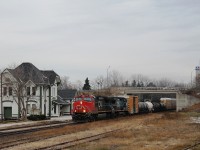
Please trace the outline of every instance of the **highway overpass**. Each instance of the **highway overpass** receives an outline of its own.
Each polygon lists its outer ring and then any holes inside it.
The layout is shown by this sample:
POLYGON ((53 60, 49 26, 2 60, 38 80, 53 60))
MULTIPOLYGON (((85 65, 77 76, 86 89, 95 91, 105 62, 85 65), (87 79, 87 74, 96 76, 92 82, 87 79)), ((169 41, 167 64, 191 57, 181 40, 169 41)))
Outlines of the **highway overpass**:
POLYGON ((186 94, 184 94, 180 91, 184 91, 188 89, 173 88, 169 88, 149 87, 122 87, 118 88, 118 92, 119 90, 121 94, 128 95, 137 95, 139 96, 139 100, 143 100, 144 99, 144 95, 147 94, 151 95, 155 94, 166 95, 171 94, 174 96, 171 98, 176 98, 177 100, 177 106, 176 110, 179 111, 183 109, 188 107, 197 103, 200 103, 200 99, 186 94))

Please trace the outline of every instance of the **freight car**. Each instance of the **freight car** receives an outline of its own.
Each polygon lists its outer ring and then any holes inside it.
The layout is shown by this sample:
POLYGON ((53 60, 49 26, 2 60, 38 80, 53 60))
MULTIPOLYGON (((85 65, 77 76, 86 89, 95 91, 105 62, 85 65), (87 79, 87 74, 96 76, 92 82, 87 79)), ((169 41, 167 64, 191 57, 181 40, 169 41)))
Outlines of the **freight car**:
POLYGON ((165 105, 163 103, 157 102, 152 102, 153 106, 153 112, 158 112, 166 110, 165 109, 165 105))
POLYGON ((164 106, 165 110, 175 110, 176 108, 176 99, 172 98, 160 98, 160 103, 164 106))

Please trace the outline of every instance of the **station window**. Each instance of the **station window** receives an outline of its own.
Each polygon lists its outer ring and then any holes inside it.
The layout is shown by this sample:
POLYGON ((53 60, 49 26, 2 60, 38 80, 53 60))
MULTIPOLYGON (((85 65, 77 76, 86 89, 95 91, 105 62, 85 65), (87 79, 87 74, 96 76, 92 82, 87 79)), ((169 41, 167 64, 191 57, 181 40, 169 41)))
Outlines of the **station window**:
POLYGON ((35 97, 36 93, 36 88, 34 87, 32 87, 32 95, 34 95, 35 97))
POLYGON ((58 105, 54 104, 54 113, 55 115, 57 111, 56 108, 56 106, 58 105))
POLYGON ((52 96, 55 96, 56 94, 56 92, 55 87, 52 87, 52 96))
POLYGON ((12 94, 12 87, 9 87, 9 96, 13 95, 12 94))
POLYGON ((30 87, 27 87, 27 95, 30 96, 30 87))
POLYGON ((32 108, 34 111, 37 107, 36 106, 36 104, 32 104, 32 108))
POLYGON ((3 90, 3 95, 6 96, 7 96, 7 87, 4 87, 3 90))

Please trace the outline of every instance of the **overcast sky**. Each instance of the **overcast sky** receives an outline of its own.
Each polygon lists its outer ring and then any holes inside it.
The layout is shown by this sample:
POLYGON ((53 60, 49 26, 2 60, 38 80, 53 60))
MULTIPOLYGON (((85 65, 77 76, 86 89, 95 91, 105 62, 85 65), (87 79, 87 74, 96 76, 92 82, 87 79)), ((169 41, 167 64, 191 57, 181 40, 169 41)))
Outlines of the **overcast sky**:
POLYGON ((4 68, 14 63, 18 65, 24 62, 30 62, 40 69, 53 70, 61 76, 68 76, 72 82, 78 80, 84 81, 87 77, 91 80, 100 75, 106 76, 108 67, 110 66, 109 71, 116 70, 126 76, 130 76, 134 74, 141 74, 154 79, 167 78, 181 82, 190 82, 192 73, 196 65, 200 65, 200 0, 0 0, 0 68, 4 68))

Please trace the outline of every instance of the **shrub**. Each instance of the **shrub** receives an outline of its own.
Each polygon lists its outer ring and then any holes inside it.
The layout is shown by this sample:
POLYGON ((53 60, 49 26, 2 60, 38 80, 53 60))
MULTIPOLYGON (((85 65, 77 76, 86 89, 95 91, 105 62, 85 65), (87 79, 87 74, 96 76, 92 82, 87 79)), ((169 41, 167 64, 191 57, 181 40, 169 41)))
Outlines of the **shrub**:
POLYGON ((36 121, 41 120, 45 120, 46 118, 46 116, 44 115, 31 115, 26 118, 29 120, 36 121))

